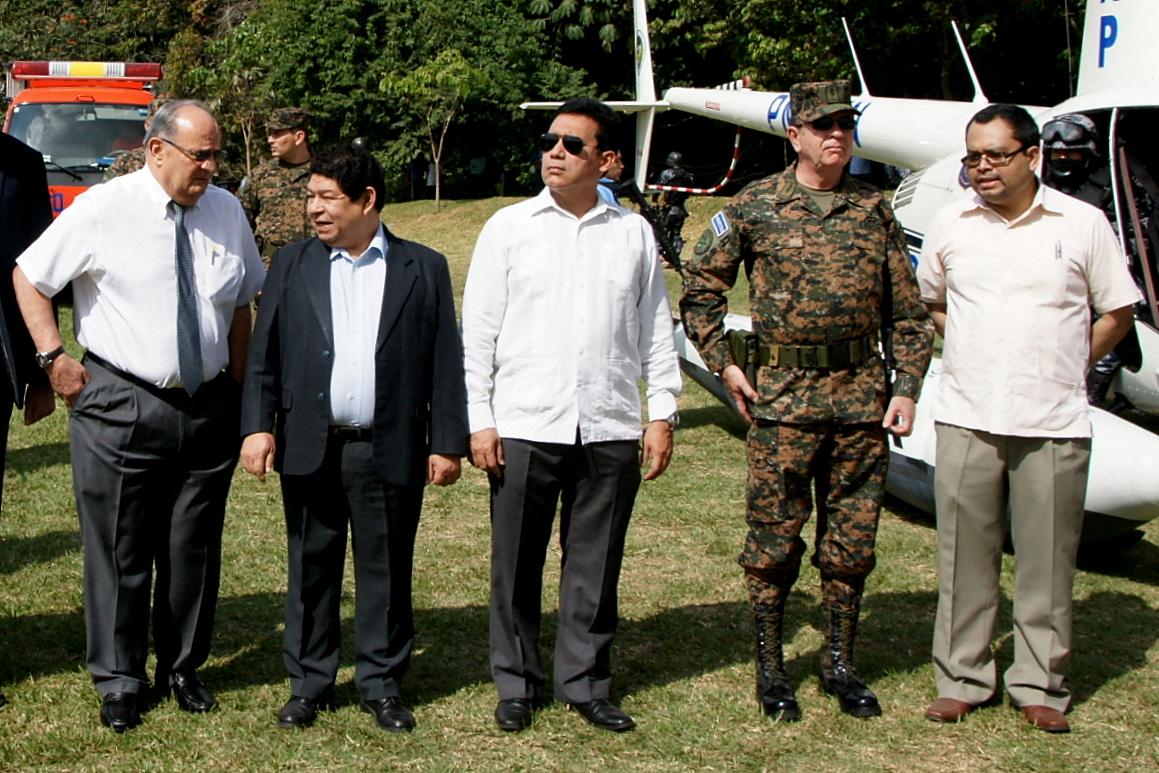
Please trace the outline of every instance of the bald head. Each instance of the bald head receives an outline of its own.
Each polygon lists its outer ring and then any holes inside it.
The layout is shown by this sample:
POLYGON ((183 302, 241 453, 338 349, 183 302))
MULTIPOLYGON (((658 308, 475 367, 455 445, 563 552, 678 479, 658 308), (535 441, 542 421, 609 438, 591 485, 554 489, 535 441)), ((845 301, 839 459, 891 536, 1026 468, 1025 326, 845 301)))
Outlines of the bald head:
POLYGON ((221 152, 220 130, 207 106, 196 100, 177 100, 163 105, 154 117, 146 135, 147 156, 150 169, 161 186, 174 201, 184 206, 190 206, 196 203, 209 187, 217 170, 221 152))

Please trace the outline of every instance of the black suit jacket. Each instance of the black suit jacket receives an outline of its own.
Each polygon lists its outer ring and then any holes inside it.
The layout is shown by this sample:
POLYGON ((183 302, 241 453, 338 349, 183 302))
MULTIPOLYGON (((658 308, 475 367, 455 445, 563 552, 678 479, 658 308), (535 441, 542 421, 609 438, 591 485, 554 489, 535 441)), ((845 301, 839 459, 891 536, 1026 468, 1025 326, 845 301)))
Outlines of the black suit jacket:
POLYGON ((41 154, 13 137, 0 132, 0 347, 9 385, 17 407, 23 407, 25 388, 29 383, 46 383, 47 377, 35 363, 35 348, 26 328, 14 295, 12 273, 18 257, 52 221, 44 162, 41 154))
MULTIPOLYGON (((386 281, 375 353, 374 459, 381 478, 389 485, 420 485, 426 481, 427 459, 431 453, 459 456, 467 454, 468 431, 461 341, 457 325, 447 259, 424 246, 397 238, 386 230, 388 244, 386 281)), ((323 459, 330 420, 330 383, 333 360, 333 334, 330 288, 330 249, 315 237, 277 250, 262 293, 248 359, 242 406, 242 435, 274 431, 277 443, 274 468, 286 475, 306 475, 317 471, 323 459)))

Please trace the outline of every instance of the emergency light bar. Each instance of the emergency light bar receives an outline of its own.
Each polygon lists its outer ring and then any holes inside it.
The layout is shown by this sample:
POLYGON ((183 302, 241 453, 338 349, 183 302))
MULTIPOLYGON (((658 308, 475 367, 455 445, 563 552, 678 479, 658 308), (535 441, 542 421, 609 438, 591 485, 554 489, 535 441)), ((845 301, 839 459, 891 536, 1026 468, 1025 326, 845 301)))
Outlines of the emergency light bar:
POLYGON ((154 81, 162 78, 162 65, 157 63, 97 62, 67 61, 19 61, 12 63, 11 74, 14 79, 23 80, 42 78, 122 78, 140 81, 154 81))

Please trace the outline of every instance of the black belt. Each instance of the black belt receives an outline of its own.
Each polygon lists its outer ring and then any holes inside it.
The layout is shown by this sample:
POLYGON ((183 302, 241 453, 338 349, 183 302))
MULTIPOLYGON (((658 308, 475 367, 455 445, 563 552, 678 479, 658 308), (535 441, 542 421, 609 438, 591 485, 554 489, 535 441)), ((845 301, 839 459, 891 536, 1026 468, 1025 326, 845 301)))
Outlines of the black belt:
POLYGON ((373 428, 364 428, 341 426, 329 426, 329 433, 330 436, 342 442, 372 442, 373 438, 373 428))
POLYGON ((859 338, 827 344, 796 346, 760 344, 758 348, 758 362, 760 366, 770 367, 841 369, 859 364, 869 358, 876 349, 876 341, 874 335, 867 335, 859 338))
POLYGON ((184 387, 160 387, 135 375, 113 365, 101 357, 87 350, 81 361, 90 361, 107 371, 132 384, 157 394, 186 394, 184 387))

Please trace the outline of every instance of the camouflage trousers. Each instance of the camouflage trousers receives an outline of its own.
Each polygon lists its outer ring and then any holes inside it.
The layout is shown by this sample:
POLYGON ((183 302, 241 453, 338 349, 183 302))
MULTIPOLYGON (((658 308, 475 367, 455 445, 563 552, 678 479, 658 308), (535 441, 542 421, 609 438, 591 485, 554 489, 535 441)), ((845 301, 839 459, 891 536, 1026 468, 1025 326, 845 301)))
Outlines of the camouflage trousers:
POLYGON ((800 534, 816 504, 817 517, 812 563, 820 569, 825 605, 854 606, 875 563, 874 546, 888 463, 888 449, 884 430, 875 423, 838 423, 788 424, 761 422, 750 427, 747 442, 748 474, 746 493, 746 518, 749 530, 739 561, 744 570, 752 604, 782 604, 798 575, 806 545, 800 534))

